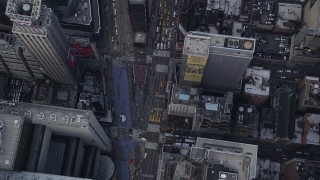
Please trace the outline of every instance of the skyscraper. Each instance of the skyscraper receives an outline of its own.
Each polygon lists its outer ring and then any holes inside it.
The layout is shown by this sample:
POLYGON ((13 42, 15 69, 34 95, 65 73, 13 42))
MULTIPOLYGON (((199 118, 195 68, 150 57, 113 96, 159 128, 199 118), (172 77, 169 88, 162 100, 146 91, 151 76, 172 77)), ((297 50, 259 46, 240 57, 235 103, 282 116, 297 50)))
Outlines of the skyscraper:
POLYGON ((181 63, 180 81, 183 85, 200 86, 206 89, 219 90, 226 91, 235 90, 239 84, 244 73, 252 58, 255 47, 255 39, 230 36, 197 32, 189 32, 185 38, 182 58, 181 63))
POLYGON ((60 25, 58 20, 51 9, 42 5, 41 0, 34 0, 20 1, 8 0, 6 10, 6 14, 13 23, 12 32, 18 36, 29 50, 34 57, 38 60, 41 70, 50 78, 60 83, 67 84, 77 84, 74 76, 67 64, 68 49, 68 43, 60 25))
POLYGON ((11 34, 0 33, 0 72, 4 72, 10 74, 14 77, 21 78, 31 78, 44 79, 44 75, 43 74, 39 68, 38 62, 30 53, 27 48, 24 47, 19 38, 16 38, 15 35, 11 34))

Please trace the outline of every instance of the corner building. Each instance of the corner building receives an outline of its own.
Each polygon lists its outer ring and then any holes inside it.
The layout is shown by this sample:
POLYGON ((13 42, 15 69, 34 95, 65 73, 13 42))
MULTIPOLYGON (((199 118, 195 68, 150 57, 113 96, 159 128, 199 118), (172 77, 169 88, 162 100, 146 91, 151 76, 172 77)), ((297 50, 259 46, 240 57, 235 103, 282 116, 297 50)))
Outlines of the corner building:
POLYGON ((18 36, 29 50, 34 57, 39 61, 40 69, 41 71, 54 81, 65 84, 76 84, 76 81, 72 73, 67 64, 68 49, 68 43, 57 18, 53 13, 52 9, 48 8, 41 3, 41 0, 34 0, 20 1, 8 0, 6 10, 6 14, 13 23, 12 32, 18 36))

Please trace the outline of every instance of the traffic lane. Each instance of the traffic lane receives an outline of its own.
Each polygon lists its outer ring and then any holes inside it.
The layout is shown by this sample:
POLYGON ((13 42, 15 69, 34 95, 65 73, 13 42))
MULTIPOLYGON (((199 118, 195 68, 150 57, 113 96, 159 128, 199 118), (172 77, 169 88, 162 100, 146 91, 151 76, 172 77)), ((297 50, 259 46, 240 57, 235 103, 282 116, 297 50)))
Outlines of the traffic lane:
POLYGON ((150 180, 151 179, 156 179, 157 175, 158 164, 159 160, 159 155, 158 150, 149 149, 145 149, 146 157, 142 162, 141 179, 141 180, 146 179, 150 180), (144 177, 147 175, 152 175, 152 178, 148 177, 144 177))

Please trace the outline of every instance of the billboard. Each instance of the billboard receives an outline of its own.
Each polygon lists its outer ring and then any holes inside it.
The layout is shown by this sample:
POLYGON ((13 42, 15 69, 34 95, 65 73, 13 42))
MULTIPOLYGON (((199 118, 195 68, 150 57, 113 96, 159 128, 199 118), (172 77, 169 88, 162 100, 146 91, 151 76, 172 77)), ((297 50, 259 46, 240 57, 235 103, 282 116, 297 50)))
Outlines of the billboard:
POLYGON ((200 56, 188 55, 187 58, 187 62, 185 70, 184 79, 185 81, 198 82, 200 83, 202 79, 203 74, 206 66, 207 60, 208 57, 204 56, 200 56))

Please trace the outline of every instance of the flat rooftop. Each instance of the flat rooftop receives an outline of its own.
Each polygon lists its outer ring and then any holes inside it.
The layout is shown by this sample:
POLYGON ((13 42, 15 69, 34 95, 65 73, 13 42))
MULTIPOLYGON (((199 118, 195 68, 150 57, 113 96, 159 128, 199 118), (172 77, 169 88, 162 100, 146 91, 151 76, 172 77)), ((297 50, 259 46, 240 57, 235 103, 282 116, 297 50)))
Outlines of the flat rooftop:
POLYGON ((302 5, 300 4, 282 3, 278 3, 278 18, 285 20, 289 20, 293 21, 300 20, 302 16, 302 5))
MULTIPOLYGON (((13 115, 1 115, 0 120, 0 124, 4 123, 3 124, 4 130, 0 131, 1 134, 0 139, 0 151, 2 151, 0 157, 0 169, 5 170, 13 170, 15 164, 16 158, 16 154, 18 150, 20 138, 22 131, 24 121, 22 117, 13 115)), ((4 178, 0 178, 1 180, 4 178)))
MULTIPOLYGON (((91 10, 92 12, 91 0, 83 0, 79 1, 76 9, 75 12, 72 17, 69 18, 63 17, 60 18, 60 21, 68 23, 86 25, 90 25, 93 18, 92 19, 92 15, 91 10)), ((66 2, 68 3, 68 1, 66 2)), ((68 6, 68 4, 66 5, 68 6)))
POLYGON ((64 176, 56 175, 46 174, 31 172, 16 172, 0 171, 0 179, 3 180, 91 180, 93 179, 89 179, 74 177, 64 176))
MULTIPOLYGON (((248 177, 252 178, 256 177, 256 170, 257 156, 258 146, 256 145, 240 143, 218 140, 214 139, 200 138, 198 136, 196 143, 196 148, 204 148, 209 150, 211 154, 208 155, 208 157, 217 158, 221 155, 225 155, 220 158, 222 159, 226 158, 227 161, 227 157, 236 159, 240 160, 244 160, 244 163, 248 161, 245 159, 249 158, 251 160, 247 162, 249 163, 250 163, 250 168, 249 166, 250 174, 248 177)), ((242 171, 241 169, 238 171, 242 171)))
POLYGON ((248 53, 253 53, 255 49, 255 44, 256 40, 252 38, 242 37, 231 36, 227 35, 215 34, 201 32, 197 32, 193 31, 191 32, 189 32, 188 36, 196 37, 200 38, 202 37, 209 38, 210 42, 210 51, 214 50, 215 48, 213 47, 218 47, 224 49, 231 49, 241 51, 245 51, 248 53))
POLYGON ((10 114, 18 116, 22 116, 30 118, 33 123, 38 124, 47 124, 63 126, 68 126, 81 128, 88 127, 90 115, 92 114, 92 111, 76 109, 60 107, 47 105, 43 105, 31 103, 26 103, 18 102, 14 106, 4 105, 0 105, 0 114, 10 114))
POLYGON ((193 35, 187 35, 185 38, 183 52, 185 54, 199 56, 208 56, 209 52, 210 37, 197 36, 193 35))

